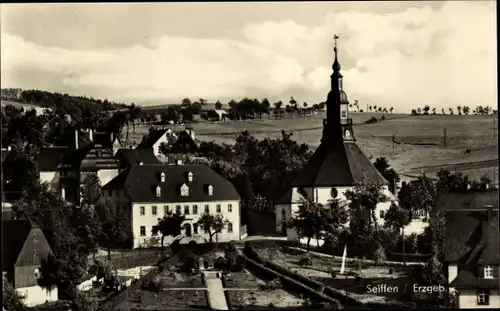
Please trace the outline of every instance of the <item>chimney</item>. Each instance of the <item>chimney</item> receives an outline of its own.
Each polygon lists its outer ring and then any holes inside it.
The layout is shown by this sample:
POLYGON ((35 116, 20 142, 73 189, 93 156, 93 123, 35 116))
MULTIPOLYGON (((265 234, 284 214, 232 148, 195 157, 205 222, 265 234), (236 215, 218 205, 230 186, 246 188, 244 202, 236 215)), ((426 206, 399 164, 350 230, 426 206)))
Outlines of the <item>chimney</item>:
POLYGON ((79 138, 78 133, 78 129, 75 129, 75 148, 78 149, 79 149, 79 142, 78 144, 79 138))
POLYGON ((61 197, 64 201, 66 199, 65 196, 65 189, 62 185, 61 190, 61 197))

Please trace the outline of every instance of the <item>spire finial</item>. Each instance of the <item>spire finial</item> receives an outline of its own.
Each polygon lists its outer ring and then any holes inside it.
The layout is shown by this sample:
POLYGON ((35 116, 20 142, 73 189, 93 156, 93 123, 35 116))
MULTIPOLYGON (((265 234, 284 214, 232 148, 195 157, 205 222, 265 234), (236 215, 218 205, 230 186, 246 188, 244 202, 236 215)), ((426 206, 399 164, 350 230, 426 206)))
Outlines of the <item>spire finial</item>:
POLYGON ((339 38, 339 36, 335 34, 333 37, 334 41, 334 52, 335 56, 334 63, 332 67, 332 68, 334 71, 335 72, 339 72, 341 68, 337 58, 337 41, 339 38))

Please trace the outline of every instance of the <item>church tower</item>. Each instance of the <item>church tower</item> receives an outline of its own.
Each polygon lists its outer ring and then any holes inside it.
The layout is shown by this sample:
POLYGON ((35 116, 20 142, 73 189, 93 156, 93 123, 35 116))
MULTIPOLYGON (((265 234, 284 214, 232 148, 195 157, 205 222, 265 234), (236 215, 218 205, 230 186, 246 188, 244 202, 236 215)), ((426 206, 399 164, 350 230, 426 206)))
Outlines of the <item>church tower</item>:
POLYGON ((341 68, 340 64, 338 60, 337 40, 340 37, 334 35, 334 62, 332 66, 333 72, 330 77, 331 81, 331 89, 328 95, 326 105, 326 118, 323 123, 324 128, 323 133, 322 142, 329 143, 337 143, 341 141, 346 142, 352 142, 356 141, 354 135, 352 125, 352 120, 349 116, 349 102, 346 94, 343 89, 343 77, 340 72, 341 68))

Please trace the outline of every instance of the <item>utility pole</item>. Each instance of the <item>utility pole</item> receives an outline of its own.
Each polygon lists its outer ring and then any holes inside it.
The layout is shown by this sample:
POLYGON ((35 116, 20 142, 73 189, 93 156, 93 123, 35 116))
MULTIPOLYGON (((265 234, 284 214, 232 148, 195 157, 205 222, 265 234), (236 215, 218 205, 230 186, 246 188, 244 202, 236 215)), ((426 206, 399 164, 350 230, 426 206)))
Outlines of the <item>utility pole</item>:
POLYGON ((497 121, 495 117, 494 116, 493 123, 493 135, 494 139, 496 137, 497 127, 497 121))
POLYGON ((395 150, 395 135, 393 132, 392 139, 392 151, 394 154, 395 150))
POLYGON ((447 144, 447 130, 445 127, 443 130, 443 142, 445 148, 447 144))

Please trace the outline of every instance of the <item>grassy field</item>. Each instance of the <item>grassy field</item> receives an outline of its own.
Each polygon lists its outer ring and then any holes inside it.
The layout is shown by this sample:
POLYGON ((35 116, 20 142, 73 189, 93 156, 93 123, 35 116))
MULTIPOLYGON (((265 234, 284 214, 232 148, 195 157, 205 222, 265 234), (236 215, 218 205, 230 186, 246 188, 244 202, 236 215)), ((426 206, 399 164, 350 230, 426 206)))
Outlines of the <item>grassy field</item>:
MULTIPOLYGON (((358 143, 369 158, 374 159, 382 156, 387 158, 393 168, 403 175, 412 175, 419 174, 422 170, 427 174, 433 175, 442 167, 463 172, 472 177, 478 177, 486 173, 498 180, 498 176, 493 176, 494 168, 498 167, 497 139, 494 135, 494 116, 467 116, 431 115, 427 116, 387 115, 385 119, 373 124, 364 124, 364 122, 374 116, 380 120, 381 114, 377 113, 352 113, 354 128, 354 134, 358 143), (446 129, 446 147, 444 143, 444 129, 446 129), (391 142, 394 134, 396 143, 391 142)), ((276 138, 281 136, 281 130, 293 133, 293 138, 300 143, 307 143, 313 150, 318 146, 321 138, 323 113, 311 116, 288 118, 276 120, 265 117, 261 120, 215 123, 194 123, 193 127, 199 141, 214 141, 220 143, 233 143, 236 136, 243 131, 247 130, 259 139, 267 137, 276 138)), ((141 126, 136 128, 136 133, 131 133, 129 140, 138 143, 148 130, 148 126, 141 126)), ((177 129, 184 128, 177 125, 177 129)))

